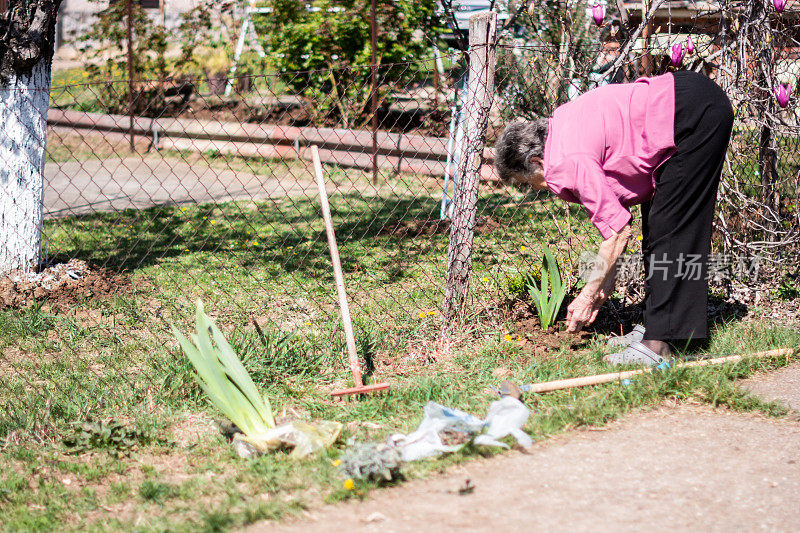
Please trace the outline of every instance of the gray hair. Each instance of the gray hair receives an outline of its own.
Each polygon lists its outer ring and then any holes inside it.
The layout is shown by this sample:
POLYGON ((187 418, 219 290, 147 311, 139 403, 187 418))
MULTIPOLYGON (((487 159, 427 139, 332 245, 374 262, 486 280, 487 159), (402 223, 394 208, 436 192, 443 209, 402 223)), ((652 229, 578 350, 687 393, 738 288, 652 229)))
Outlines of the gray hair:
POLYGON ((531 121, 516 121, 507 126, 495 146, 495 167, 503 181, 514 181, 525 175, 532 173, 535 169, 531 161, 532 157, 543 158, 545 142, 547 136, 549 120, 544 116, 531 121))

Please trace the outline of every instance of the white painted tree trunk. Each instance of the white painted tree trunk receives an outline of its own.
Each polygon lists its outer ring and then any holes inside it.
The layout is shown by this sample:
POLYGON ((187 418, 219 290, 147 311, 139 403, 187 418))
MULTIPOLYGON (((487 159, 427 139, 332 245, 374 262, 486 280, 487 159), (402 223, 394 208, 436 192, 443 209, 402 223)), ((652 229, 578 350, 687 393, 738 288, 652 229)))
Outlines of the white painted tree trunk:
POLYGON ((46 119, 49 106, 50 82, 50 62, 44 58, 37 63, 30 74, 12 78, 8 85, 0 87, 0 275, 14 269, 30 270, 38 265, 41 251, 43 210, 44 172, 46 145, 46 119))

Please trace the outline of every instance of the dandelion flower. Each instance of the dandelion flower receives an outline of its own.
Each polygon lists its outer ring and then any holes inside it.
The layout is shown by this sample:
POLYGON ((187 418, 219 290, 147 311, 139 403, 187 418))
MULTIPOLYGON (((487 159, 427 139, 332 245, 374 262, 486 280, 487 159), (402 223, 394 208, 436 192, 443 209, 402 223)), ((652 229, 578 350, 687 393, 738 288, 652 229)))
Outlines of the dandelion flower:
POLYGON ((347 479, 343 484, 344 489, 349 490, 353 490, 355 487, 354 481, 351 479, 347 479))
POLYGON ((429 311, 427 314, 430 316, 434 316, 438 314, 437 311, 429 311))
POLYGON ((507 342, 511 342, 513 338, 512 337, 510 334, 506 334, 504 337, 504 340, 507 342))
POLYGON ((419 318, 424 318, 426 315, 426 313, 424 312, 420 312, 419 314, 419 318))
POLYGON ((487 277, 483 277, 482 280, 484 282, 488 282, 489 280, 489 278, 487 277))
POLYGON ((642 241, 643 240, 643 236, 641 235, 639 235, 635 238, 639 241, 642 241))
POLYGON ((211 220, 210 223, 213 224, 211 225, 216 224, 216 220, 211 220))
MULTIPOLYGON (((307 326, 311 326, 312 324, 311 322, 307 322, 305 323, 307 326)), ((337 463, 341 461, 335 461, 337 463)), ((338 464, 333 465, 336 466, 338 466, 338 464)))
POLYGON ((255 246, 258 246, 259 244, 259 242, 257 241, 253 241, 253 243, 251 243, 255 246))
POLYGON ((520 247, 520 252, 525 252, 526 247, 524 245, 520 247))
POLYGON ((341 460, 338 459, 336 460, 331 461, 331 463, 334 467, 338 467, 341 463, 341 460))
POLYGON ((181 210, 182 211, 186 211, 187 209, 186 207, 182 207, 181 210))

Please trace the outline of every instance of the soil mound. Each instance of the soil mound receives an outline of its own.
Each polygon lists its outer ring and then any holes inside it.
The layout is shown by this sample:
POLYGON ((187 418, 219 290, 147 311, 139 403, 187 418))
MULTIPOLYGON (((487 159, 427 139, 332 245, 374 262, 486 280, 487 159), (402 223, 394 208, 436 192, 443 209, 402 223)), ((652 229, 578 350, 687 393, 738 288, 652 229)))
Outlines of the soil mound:
POLYGON ((110 295, 126 293, 131 290, 131 284, 129 279, 106 268, 95 268, 81 260, 73 259, 65 263, 60 263, 46 267, 38 272, 13 271, 0 278, 0 309, 28 307, 46 300, 57 305, 69 306, 74 305, 87 298, 105 297, 110 295))

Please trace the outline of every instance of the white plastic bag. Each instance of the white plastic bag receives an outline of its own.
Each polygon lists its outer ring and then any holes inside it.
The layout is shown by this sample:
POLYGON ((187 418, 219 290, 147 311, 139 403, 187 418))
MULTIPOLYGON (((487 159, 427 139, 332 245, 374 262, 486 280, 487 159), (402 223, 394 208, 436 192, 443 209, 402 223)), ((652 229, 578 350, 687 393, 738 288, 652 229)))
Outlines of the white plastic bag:
POLYGON ((441 434, 447 432, 460 433, 464 434, 477 445, 497 446, 507 448, 508 446, 497 440, 510 434, 515 437, 520 445, 527 447, 533 442, 521 429, 530 414, 529 409, 517 399, 508 396, 491 403, 486 420, 482 420, 466 412, 449 408, 431 401, 424 407, 424 417, 417 430, 408 435, 396 434, 389 438, 389 443, 397 447, 401 452, 403 461, 412 461, 423 458, 435 456, 445 452, 453 452, 463 447, 466 442, 455 445, 447 445, 442 441, 441 434), (485 429, 485 433, 479 434, 485 429))
POLYGON ((477 445, 499 446, 507 448, 509 447, 497 440, 511 434, 520 446, 526 448, 532 445, 532 438, 521 429, 530 415, 530 410, 518 400, 510 396, 506 396, 500 400, 494 401, 490 406, 485 422, 487 427, 485 433, 477 436, 473 443, 477 445))

